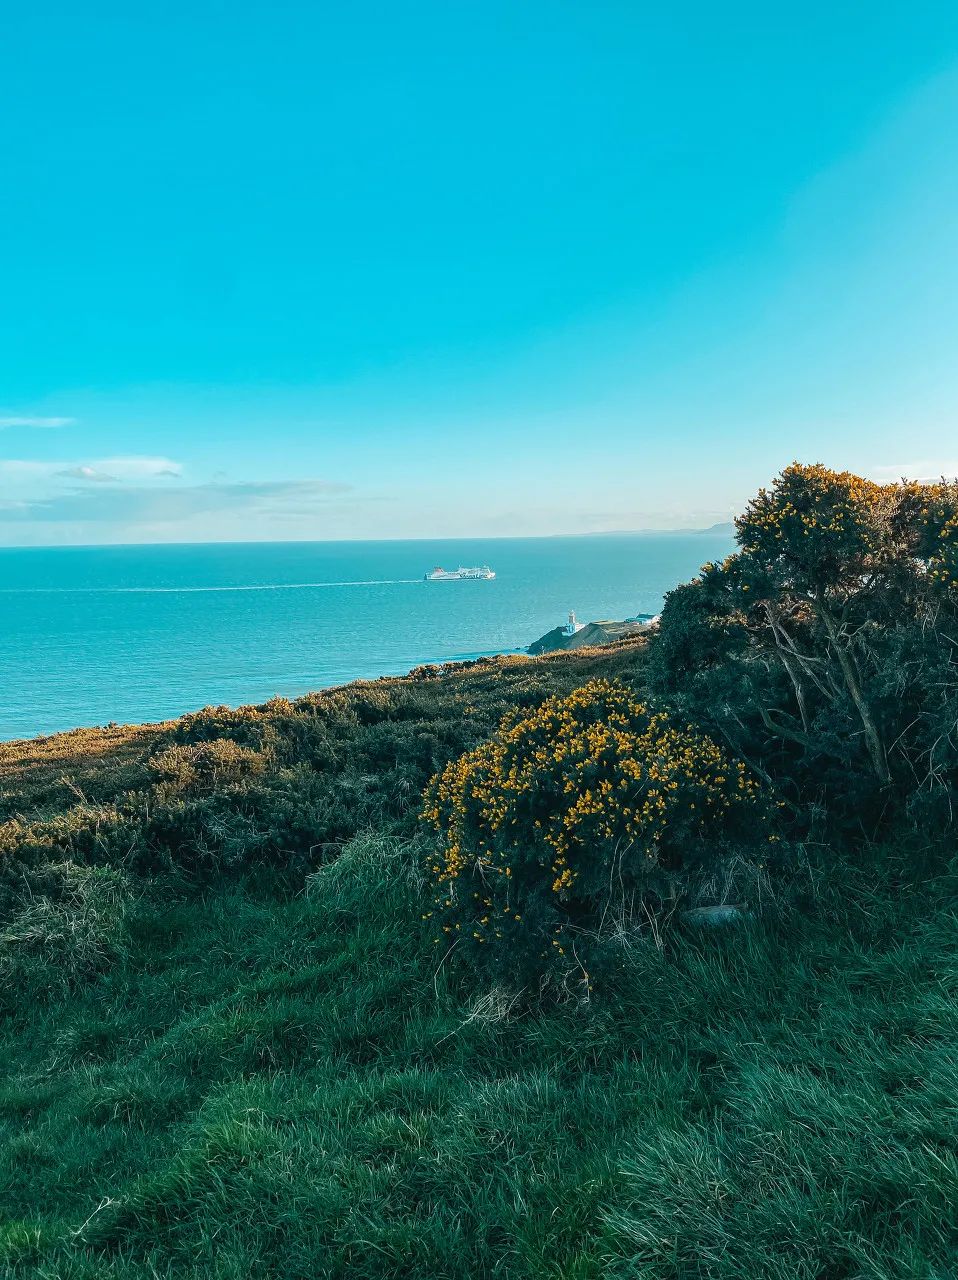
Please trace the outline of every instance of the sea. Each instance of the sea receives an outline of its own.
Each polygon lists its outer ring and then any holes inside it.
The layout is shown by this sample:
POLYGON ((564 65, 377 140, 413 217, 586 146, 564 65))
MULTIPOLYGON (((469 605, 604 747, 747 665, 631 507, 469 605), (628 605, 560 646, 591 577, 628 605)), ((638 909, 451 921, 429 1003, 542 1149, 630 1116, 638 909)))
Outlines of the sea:
POLYGON ((0 740, 43 735, 75 727, 163 720, 209 705, 254 703, 367 678, 404 673, 416 666, 520 651, 575 611, 580 621, 656 614, 667 591, 732 549, 731 537, 720 532, 450 541, 319 542, 0 549, 0 740), (453 568, 489 564, 498 575, 491 581, 427 582, 423 576, 436 565, 453 568))

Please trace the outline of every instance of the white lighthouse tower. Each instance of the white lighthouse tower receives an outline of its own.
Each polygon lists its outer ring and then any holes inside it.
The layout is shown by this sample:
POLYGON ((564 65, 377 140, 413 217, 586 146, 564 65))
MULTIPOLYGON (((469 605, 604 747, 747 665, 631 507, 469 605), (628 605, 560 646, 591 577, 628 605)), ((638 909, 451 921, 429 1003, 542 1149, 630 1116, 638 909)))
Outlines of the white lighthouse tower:
POLYGON ((563 628, 563 634, 567 636, 571 636, 582 630, 585 624, 577 622, 574 610, 570 610, 567 623, 563 628))

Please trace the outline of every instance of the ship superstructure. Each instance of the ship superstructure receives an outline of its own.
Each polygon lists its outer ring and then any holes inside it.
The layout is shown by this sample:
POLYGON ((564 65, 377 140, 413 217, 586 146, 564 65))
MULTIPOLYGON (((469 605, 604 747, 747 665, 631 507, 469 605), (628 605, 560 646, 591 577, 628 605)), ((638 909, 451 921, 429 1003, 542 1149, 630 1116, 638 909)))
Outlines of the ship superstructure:
POLYGON ((471 567, 460 567, 455 570, 447 570, 438 566, 424 575, 424 580, 429 581, 482 580, 490 580, 495 578, 496 574, 489 566, 471 567))

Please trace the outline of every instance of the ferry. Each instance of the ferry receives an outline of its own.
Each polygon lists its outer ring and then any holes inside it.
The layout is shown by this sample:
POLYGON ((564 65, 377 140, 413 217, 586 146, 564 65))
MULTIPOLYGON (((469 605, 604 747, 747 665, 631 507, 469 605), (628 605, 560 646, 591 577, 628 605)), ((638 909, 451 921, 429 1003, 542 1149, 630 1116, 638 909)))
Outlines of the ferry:
POLYGON ((453 571, 446 570, 438 565, 423 576, 425 581, 487 580, 495 579, 496 574, 489 566, 473 567, 474 568, 460 567, 453 571))

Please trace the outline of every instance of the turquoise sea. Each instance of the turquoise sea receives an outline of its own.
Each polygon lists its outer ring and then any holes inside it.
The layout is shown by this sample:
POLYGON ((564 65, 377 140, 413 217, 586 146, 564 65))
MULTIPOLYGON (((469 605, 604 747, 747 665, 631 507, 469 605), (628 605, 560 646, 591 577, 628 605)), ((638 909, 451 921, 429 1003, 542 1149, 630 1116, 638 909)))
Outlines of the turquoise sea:
POLYGON ((657 613, 667 590, 731 549, 731 540, 719 533, 466 541, 182 545, 0 550, 0 739, 38 735, 79 726, 165 719, 209 704, 243 704, 365 678, 405 672, 415 665, 518 650, 561 622, 572 607, 582 621, 657 613), (433 567, 487 564, 498 572, 495 581, 423 582, 423 574, 433 567))

